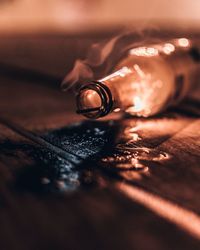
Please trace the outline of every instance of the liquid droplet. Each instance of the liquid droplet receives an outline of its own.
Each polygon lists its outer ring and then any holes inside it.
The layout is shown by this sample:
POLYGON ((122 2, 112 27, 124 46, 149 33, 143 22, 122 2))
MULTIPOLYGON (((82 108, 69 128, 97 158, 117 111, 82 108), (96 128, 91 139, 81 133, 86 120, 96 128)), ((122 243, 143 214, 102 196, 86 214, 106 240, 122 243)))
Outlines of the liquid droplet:
POLYGON ((160 152, 158 159, 158 160, 162 161, 160 160, 167 160, 171 158, 171 157, 168 153, 164 152, 160 152))
POLYGON ((49 178, 44 177, 44 178, 41 179, 41 183, 45 185, 49 184, 51 182, 49 178))
POLYGON ((135 127, 127 127, 126 129, 125 127, 124 134, 125 138, 130 140, 134 142, 138 141, 142 139, 136 131, 137 131, 135 127))
POLYGON ((120 108, 116 108, 112 111, 115 112, 120 112, 120 108))
MULTIPOLYGON (((145 174, 145 175, 149 173, 149 164, 153 162, 161 162, 170 159, 170 155, 168 153, 151 148, 143 147, 141 147, 137 145, 131 140, 130 140, 126 143, 121 143, 117 144, 113 153, 107 157, 106 157, 102 159, 102 163, 107 167, 121 171, 129 171, 127 172, 133 171, 138 173, 139 174, 145 174)), ((134 179, 139 177, 134 175, 134 179)))
POLYGON ((58 180, 60 181, 56 181, 56 185, 59 190, 64 190, 66 187, 66 185, 64 181, 62 180, 58 180))
POLYGON ((107 157, 105 157, 101 160, 105 167, 114 168, 120 170, 132 170, 140 172, 147 171, 148 171, 148 167, 141 162, 140 161, 137 157, 138 153, 138 151, 131 151, 126 148, 126 150, 121 149, 123 148, 122 145, 118 145, 119 147, 120 148, 116 148, 114 153, 111 155, 107 157))

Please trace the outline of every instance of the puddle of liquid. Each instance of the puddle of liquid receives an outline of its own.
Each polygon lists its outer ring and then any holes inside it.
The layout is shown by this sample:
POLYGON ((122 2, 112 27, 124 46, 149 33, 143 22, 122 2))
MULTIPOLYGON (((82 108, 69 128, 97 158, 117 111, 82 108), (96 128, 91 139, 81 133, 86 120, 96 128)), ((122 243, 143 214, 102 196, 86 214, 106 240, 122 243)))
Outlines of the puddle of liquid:
POLYGON ((123 169, 131 169, 137 171, 142 171, 144 170, 146 172, 148 165, 146 165, 150 162, 160 162, 165 161, 171 158, 170 155, 165 152, 159 151, 155 150, 157 149, 152 149, 144 147, 140 147, 132 146, 129 144, 117 144, 113 153, 110 155, 101 159, 104 165, 106 164, 110 167, 118 168, 123 169))
POLYGON ((102 163, 105 167, 110 168, 117 170, 133 170, 142 173, 143 171, 146 172, 148 168, 148 167, 137 158, 137 152, 132 153, 132 152, 126 150, 125 152, 119 151, 121 152, 116 153, 116 152, 114 153, 110 156, 102 158, 102 163))
MULTIPOLYGON (((117 143, 112 153, 105 157, 101 160, 104 166, 108 168, 111 168, 116 170, 127 171, 134 171, 141 174, 146 174, 149 170, 149 164, 153 162, 158 162, 160 163, 164 161, 169 160, 171 156, 168 153, 157 150, 153 148, 149 148, 142 145, 142 138, 138 131, 138 126, 131 126, 127 125, 129 126, 125 126, 124 130, 121 130, 121 135, 119 135, 118 140, 123 142, 117 143)), ((134 178, 138 178, 137 175, 134 175, 134 178)))
POLYGON ((89 121, 81 123, 72 126, 66 127, 58 130, 52 131, 42 137, 46 139, 46 140, 72 154, 77 155, 78 158, 82 159, 86 159, 93 156, 98 154, 104 149, 108 146, 111 146, 112 142, 114 139, 115 130, 114 129, 114 124, 110 122, 98 122, 89 121))
POLYGON ((30 163, 27 167, 27 160, 16 174, 16 184, 20 189, 32 191, 39 193, 45 192, 72 191, 82 188, 87 187, 101 186, 105 185, 104 175, 101 171, 105 169, 117 172, 126 178, 140 179, 142 175, 148 175, 152 166, 152 162, 157 163, 161 163, 169 160, 171 156, 165 152, 159 151, 153 148, 145 146, 142 135, 142 122, 138 124, 133 120, 113 121, 104 122, 88 121, 76 124, 56 130, 51 131, 41 136, 48 142, 60 149, 66 154, 64 158, 59 156, 56 152, 30 144, 7 142, 6 143, 0 142, 0 149, 3 149, 0 153, 5 154, 6 149, 16 157, 16 152, 21 152, 30 163))
POLYGON ((152 148, 143 147, 135 145, 130 142, 128 142, 124 144, 120 144, 116 145, 116 149, 122 154, 126 154, 131 155, 139 160, 156 161, 160 162, 163 161, 170 159, 171 157, 168 153, 152 148))
POLYGON ((97 175, 95 160, 96 159, 101 157, 101 153, 107 151, 107 147, 112 148, 115 131, 113 122, 99 122, 87 121, 57 130, 50 131, 42 136, 47 141, 56 146, 66 154, 64 158, 59 156, 56 151, 51 151, 46 148, 42 148, 37 145, 25 142, 0 141, 0 149, 2 149, 0 156, 7 155, 7 157, 15 157, 20 164, 19 168, 14 168, 13 173, 15 180, 14 189, 22 191, 30 191, 38 194, 42 194, 48 192, 70 192, 81 188, 85 188, 97 186, 101 186, 103 182, 103 177, 98 173, 97 175))

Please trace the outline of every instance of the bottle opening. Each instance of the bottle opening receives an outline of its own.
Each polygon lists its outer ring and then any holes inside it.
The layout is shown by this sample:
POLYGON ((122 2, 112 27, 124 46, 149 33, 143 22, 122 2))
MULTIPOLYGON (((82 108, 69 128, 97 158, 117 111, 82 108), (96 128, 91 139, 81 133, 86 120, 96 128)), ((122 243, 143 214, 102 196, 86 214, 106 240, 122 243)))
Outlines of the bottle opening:
POLYGON ((79 92, 77 96, 77 113, 82 114, 87 117, 90 118, 95 119, 104 116, 110 112, 113 104, 111 92, 110 92, 109 88, 102 83, 98 82, 94 82, 82 87, 79 91, 79 92))

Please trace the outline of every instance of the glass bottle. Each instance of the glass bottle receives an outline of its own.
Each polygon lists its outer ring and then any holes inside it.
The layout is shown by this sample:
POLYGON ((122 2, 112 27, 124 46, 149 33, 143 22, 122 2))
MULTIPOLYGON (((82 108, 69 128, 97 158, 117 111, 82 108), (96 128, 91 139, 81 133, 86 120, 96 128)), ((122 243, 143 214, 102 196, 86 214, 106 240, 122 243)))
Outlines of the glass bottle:
POLYGON ((161 112, 170 106, 175 105, 181 101, 184 97, 197 83, 198 72, 200 71, 200 55, 198 50, 191 41, 185 38, 181 38, 172 40, 168 42, 139 47, 129 50, 125 57, 118 63, 111 74, 99 80, 90 82, 79 89, 77 97, 77 113, 82 114, 89 118, 95 119, 104 116, 113 111, 117 112, 122 111, 135 116, 141 116, 146 117, 154 115, 161 112))

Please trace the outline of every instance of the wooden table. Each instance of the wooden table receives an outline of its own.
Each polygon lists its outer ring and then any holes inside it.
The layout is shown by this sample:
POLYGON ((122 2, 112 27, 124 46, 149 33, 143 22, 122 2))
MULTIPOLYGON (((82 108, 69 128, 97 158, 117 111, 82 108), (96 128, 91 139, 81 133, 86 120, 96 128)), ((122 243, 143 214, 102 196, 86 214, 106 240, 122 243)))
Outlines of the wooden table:
MULTIPOLYGON (((70 37, 69 41, 62 37, 44 39, 40 38, 15 38, 14 42, 9 36, 0 40, 1 53, 0 68, 0 246, 2 250, 13 249, 146 249, 200 249, 200 138, 199 101, 187 101, 178 108, 157 117, 148 119, 126 118, 111 116, 99 121, 88 121, 75 114, 74 95, 61 92, 58 83, 79 52, 74 46, 75 39, 70 37), (68 64, 64 63, 67 54, 68 64), (25 49, 29 42, 29 49, 25 49)), ((86 38, 82 50, 90 44, 86 38)))

